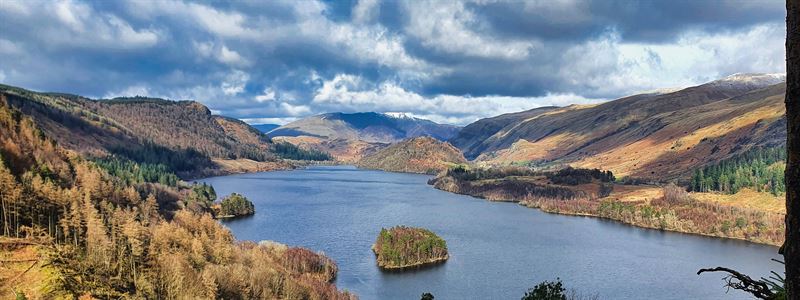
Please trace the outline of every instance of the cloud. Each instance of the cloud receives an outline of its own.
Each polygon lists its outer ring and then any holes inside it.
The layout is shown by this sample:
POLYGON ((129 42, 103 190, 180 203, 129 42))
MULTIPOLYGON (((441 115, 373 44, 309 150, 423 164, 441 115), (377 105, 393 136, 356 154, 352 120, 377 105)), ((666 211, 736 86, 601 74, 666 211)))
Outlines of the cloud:
POLYGON ((249 79, 249 74, 239 70, 235 70, 227 76, 226 80, 221 83, 221 87, 225 95, 235 95, 239 94, 243 92, 247 83, 249 79))
POLYGON ((493 116, 505 113, 521 111, 543 106, 562 106, 572 104, 588 104, 602 102, 604 99, 588 99, 572 94, 550 94, 538 97, 515 97, 491 95, 478 97, 466 96, 442 95, 427 97, 407 90, 392 82, 384 82, 374 86, 358 76, 346 74, 340 74, 325 82, 316 92, 311 103, 318 107, 348 112, 372 111, 391 112, 404 112, 419 116, 424 116, 431 119, 450 123, 465 124, 481 118, 493 116))
POLYGON ((738 72, 784 72, 784 9, 782 1, 722 1, 634 2, 619 0, 506 1, 484 0, 440 1, 241 1, 227 2, 175 0, 151 1, 0 1, 0 54, 4 59, 0 71, 1 82, 36 90, 65 92, 97 97, 130 96, 140 94, 177 99, 194 99, 225 115, 250 120, 282 121, 329 111, 396 111, 461 124, 478 118, 547 105, 590 103, 625 96, 642 90, 698 84, 738 72))

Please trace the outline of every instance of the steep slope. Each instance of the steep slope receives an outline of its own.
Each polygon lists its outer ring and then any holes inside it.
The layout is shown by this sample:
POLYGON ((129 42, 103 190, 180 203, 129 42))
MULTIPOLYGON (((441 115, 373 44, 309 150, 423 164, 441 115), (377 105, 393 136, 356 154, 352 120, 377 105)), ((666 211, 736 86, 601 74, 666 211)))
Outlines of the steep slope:
MULTIPOLYGON (((128 182, 76 152, 62 147, 36 120, 55 122, 40 115, 35 118, 21 110, 9 105, 8 94, 0 94, 0 246, 0 298, 59 299, 217 299, 354 299, 354 295, 337 290, 333 282, 338 268, 330 258, 303 248, 290 247, 271 242, 256 243, 236 240, 230 231, 202 210, 195 210, 198 200, 188 196, 190 190, 182 185, 169 186, 153 182, 128 182)), ((51 104, 63 103, 56 98, 51 104)), ((83 131, 75 122, 72 127, 83 131)), ((44 110, 31 110, 39 115, 44 110)))
POLYGON ((51 136, 57 142, 67 148, 89 156, 105 156, 111 154, 122 156, 138 162, 163 164, 185 176, 193 176, 216 173, 225 166, 214 162, 231 160, 257 162, 256 170, 267 170, 277 168, 287 168, 287 164, 280 162, 280 153, 275 154, 275 144, 263 133, 238 120, 212 115, 207 107, 193 101, 173 101, 140 97, 105 100, 93 100, 74 95, 51 93, 39 93, 0 84, 0 91, 10 106, 33 118, 46 135, 51 136))
POLYGON ((467 156, 489 164, 527 163, 541 165, 572 165, 576 167, 608 169, 619 175, 665 179, 685 176, 690 169, 734 155, 755 146, 772 146, 780 144, 785 136, 783 98, 784 87, 781 76, 772 75, 738 74, 724 79, 674 92, 635 95, 597 105, 538 109, 531 111, 481 120, 466 127, 452 142, 464 151, 467 156))
POLYGON ((363 158, 359 161, 358 166, 364 168, 377 169, 389 171, 434 174, 446 169, 454 164, 459 164, 466 163, 466 160, 458 149, 446 142, 442 142, 430 137, 418 137, 405 140, 378 151, 363 158))

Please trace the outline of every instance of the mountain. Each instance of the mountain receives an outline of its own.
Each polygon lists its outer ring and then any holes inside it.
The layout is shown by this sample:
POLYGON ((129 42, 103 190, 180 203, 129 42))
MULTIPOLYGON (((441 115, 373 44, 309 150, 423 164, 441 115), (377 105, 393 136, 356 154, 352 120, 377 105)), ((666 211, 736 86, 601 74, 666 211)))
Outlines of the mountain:
POLYGON ((10 106, 31 117, 45 134, 66 148, 91 157, 114 155, 142 163, 164 164, 173 171, 188 177, 214 174, 227 171, 266 170, 290 167, 282 160, 283 154, 276 151, 277 146, 267 135, 237 119, 213 115, 207 107, 195 101, 175 101, 141 97, 94 100, 74 95, 54 93, 40 93, 0 84, 0 94, 10 106))
MULTIPOLYGON (((160 298, 203 299, 215 298, 236 299, 277 299, 294 298, 325 299, 355 299, 353 295, 337 289, 333 282, 338 269, 332 259, 308 249, 288 246, 272 242, 237 241, 227 227, 212 218, 208 209, 217 199, 212 187, 177 182, 175 174, 151 164, 111 159, 94 162, 95 151, 110 151, 110 146, 141 147, 145 155, 178 153, 169 145, 196 145, 216 142, 210 138, 195 142, 186 141, 180 136, 170 144, 163 145, 141 142, 141 129, 128 122, 124 114, 145 118, 157 118, 162 110, 183 114, 181 121, 200 127, 177 128, 169 121, 159 121, 165 128, 152 128, 151 137, 160 143, 169 130, 180 130, 179 134, 215 134, 226 137, 237 148, 220 148, 235 154, 237 150, 255 146, 250 127, 232 119, 209 117, 204 107, 192 102, 172 103, 149 99, 137 104, 128 100, 97 103, 70 95, 36 93, 3 86, 0 95, 0 205, 0 255, 4 259, 0 269, 0 285, 13 287, 0 290, 0 298, 33 299, 155 299, 160 298), (116 110, 118 104, 129 110, 121 115, 99 115, 99 111, 116 110), (60 141, 67 141, 70 148, 64 148, 60 141)), ((183 157, 166 157, 175 160, 203 156, 199 152, 183 157)), ((226 145, 215 144, 199 150, 213 150, 226 145)))
POLYGON ((464 152, 467 157, 488 164, 523 163, 544 166, 570 165, 576 167, 612 170, 616 175, 663 179, 685 177, 692 169, 736 155, 755 147, 775 147, 785 142, 784 76, 773 74, 736 74, 713 82, 672 92, 655 92, 635 95, 595 105, 575 105, 564 107, 546 107, 479 120, 467 126, 449 142, 464 152))
POLYGON ((430 137, 416 137, 399 142, 364 157, 358 162, 358 166, 364 168, 385 170, 387 171, 434 174, 441 171, 455 164, 462 164, 467 162, 460 151, 449 143, 440 141, 430 137))
POLYGON ((386 114, 371 112, 361 113, 330 113, 313 116, 292 122, 275 129, 268 133, 271 137, 305 147, 328 152, 341 161, 354 161, 381 148, 404 139, 421 136, 429 136, 441 140, 446 140, 455 136, 460 129, 458 126, 440 124, 427 120, 413 117, 403 114, 386 114))
POLYGON ((337 139, 358 140, 371 143, 392 143, 407 138, 426 135, 441 140, 445 140, 455 136, 459 129, 457 126, 440 124, 428 120, 412 117, 402 114, 384 114, 372 112, 362 113, 330 113, 313 116, 289 123, 269 132, 269 136, 305 136, 322 137, 332 140, 337 139))
POLYGON ((268 133, 268 132, 277 128, 281 126, 277 124, 253 124, 255 125, 250 125, 254 128, 255 128, 264 133, 268 133))

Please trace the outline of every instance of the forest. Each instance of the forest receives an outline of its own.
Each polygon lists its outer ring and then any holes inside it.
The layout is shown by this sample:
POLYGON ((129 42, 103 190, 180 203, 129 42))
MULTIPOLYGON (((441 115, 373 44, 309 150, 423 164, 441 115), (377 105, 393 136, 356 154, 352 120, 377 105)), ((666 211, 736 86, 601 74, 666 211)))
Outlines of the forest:
POLYGON ((736 156, 719 162, 710 166, 695 170, 688 190, 699 192, 708 192, 712 191, 730 194, 734 194, 744 188, 749 188, 761 192, 768 192, 776 196, 782 195, 786 192, 785 177, 786 145, 778 147, 764 148, 755 148, 736 156))
POLYGON ((491 179, 499 179, 511 177, 528 177, 543 176, 550 180, 551 183, 562 185, 576 185, 590 183, 595 179, 604 182, 611 182, 615 181, 615 177, 611 171, 604 171, 597 169, 585 169, 568 167, 555 171, 537 171, 531 168, 526 167, 514 166, 486 168, 468 168, 462 165, 458 165, 447 170, 446 175, 458 179, 468 181, 473 181, 491 179))
MULTIPOLYGON (((144 167, 133 161, 113 161, 95 162, 64 148, 44 134, 33 120, 9 105, 4 95, 0 96, 0 246, 11 253, 22 248, 38 253, 38 259, 26 272, 38 272, 41 289, 19 291, 33 298, 164 298, 169 299, 184 298, 266 299, 283 298, 306 299, 352 299, 353 295, 340 291, 332 284, 337 268, 334 262, 323 255, 305 249, 289 247, 275 243, 239 242, 203 208, 190 205, 189 195, 205 198, 193 200, 198 203, 212 197, 210 187, 183 188, 160 183, 162 177, 153 174, 163 171, 163 167, 149 165, 144 167)), ((15 281, 19 274, 0 274, 0 286, 4 293, 24 283, 15 281)))
POLYGON ((126 185, 131 185, 139 183, 157 183, 168 186, 175 187, 180 179, 172 172, 170 167, 164 164, 136 163, 128 159, 112 156, 105 157, 93 159, 93 162, 113 176, 123 180, 126 185))
POLYGON ((286 142, 275 142, 273 146, 272 151, 282 158, 294 160, 326 161, 333 159, 329 153, 313 149, 304 149, 297 146, 293 144, 286 142))

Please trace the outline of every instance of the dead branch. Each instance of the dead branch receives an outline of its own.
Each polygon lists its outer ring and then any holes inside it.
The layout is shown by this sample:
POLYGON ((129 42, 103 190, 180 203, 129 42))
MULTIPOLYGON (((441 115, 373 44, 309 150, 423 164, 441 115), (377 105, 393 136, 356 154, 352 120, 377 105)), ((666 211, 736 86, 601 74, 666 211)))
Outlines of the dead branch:
POLYGON ((750 277, 737 271, 723 267, 701 269, 697 272, 697 276, 705 272, 725 272, 730 274, 723 278, 726 282, 727 287, 747 292, 759 299, 772 299, 776 296, 765 282, 754 280, 750 277))

